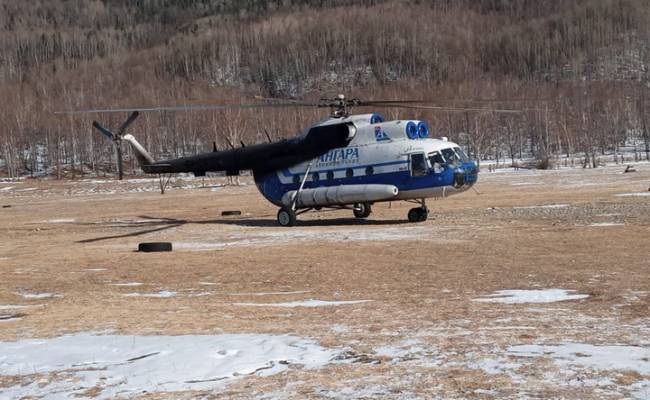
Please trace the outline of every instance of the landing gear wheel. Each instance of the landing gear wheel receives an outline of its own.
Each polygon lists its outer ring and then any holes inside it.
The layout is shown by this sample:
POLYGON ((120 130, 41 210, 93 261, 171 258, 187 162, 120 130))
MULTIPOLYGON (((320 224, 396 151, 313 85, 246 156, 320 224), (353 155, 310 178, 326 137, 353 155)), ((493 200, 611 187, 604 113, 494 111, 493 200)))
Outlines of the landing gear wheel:
POLYGON ((421 211, 420 220, 418 221, 422 222, 426 221, 428 218, 429 210, 425 208, 421 208, 421 211))
POLYGON ((366 218, 370 215, 372 211, 370 203, 356 203, 353 207, 353 213, 356 218, 366 218))
POLYGON ((277 218, 279 225, 286 227, 290 227, 296 225, 296 212, 288 208, 283 207, 278 211, 277 218))
POLYGON ((422 222, 427 220, 428 216, 428 210, 425 208, 421 207, 417 207, 409 210, 408 214, 408 218, 409 222, 422 222))

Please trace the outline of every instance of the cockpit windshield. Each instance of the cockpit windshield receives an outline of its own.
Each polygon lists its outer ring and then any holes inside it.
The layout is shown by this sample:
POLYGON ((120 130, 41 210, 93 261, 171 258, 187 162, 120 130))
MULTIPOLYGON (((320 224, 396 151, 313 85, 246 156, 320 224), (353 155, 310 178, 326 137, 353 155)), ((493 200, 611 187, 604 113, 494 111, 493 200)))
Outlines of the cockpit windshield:
POLYGON ((461 161, 466 162, 470 160, 469 158, 463 150, 459 147, 454 147, 455 152, 456 152, 459 157, 461 161))
POLYGON ((446 148, 441 150, 442 155, 448 164, 457 164, 461 162, 465 162, 469 161, 469 159, 463 150, 459 147, 455 147, 451 148, 446 148))
POLYGON ((460 157, 456 154, 452 148, 446 148, 441 150, 441 152, 443 156, 447 163, 451 164, 455 164, 459 161, 460 157))

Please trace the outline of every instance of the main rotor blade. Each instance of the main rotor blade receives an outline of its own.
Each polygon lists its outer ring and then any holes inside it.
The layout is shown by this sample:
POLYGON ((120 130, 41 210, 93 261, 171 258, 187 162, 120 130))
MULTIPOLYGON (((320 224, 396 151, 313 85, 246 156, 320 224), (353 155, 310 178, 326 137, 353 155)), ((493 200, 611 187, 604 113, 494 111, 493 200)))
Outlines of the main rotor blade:
POLYGON ((531 109, 522 110, 504 109, 476 108, 450 107, 435 106, 423 105, 414 105, 394 103, 386 103, 381 105, 383 107, 399 108, 416 109, 431 110, 435 111, 456 112, 485 112, 508 113, 512 113, 516 114, 531 110, 531 109))
POLYGON ((450 102, 483 103, 531 103, 538 102, 543 103, 553 101, 553 98, 503 98, 499 99, 489 98, 476 98, 472 99, 443 99, 439 102, 450 102))
MULTIPOLYGON (((396 101, 388 100, 357 100, 356 106, 365 106, 395 104, 405 104, 428 105, 437 105, 447 103, 513 103, 536 102, 547 102, 553 99, 521 98, 514 98, 500 99, 488 98, 460 99, 452 99, 444 98, 446 99, 426 100, 394 100, 396 101)), ((354 102, 354 99, 350 100, 354 102)))
POLYGON ((434 101, 426 100, 366 100, 357 100, 359 106, 373 105, 396 104, 416 104, 431 103, 435 103, 434 101))
POLYGON ((135 111, 130 114, 128 118, 120 127, 117 132, 117 136, 121 136, 130 124, 135 121, 135 120, 139 115, 139 111, 135 111))
POLYGON ((109 130, 101 125, 98 121, 93 121, 93 127, 94 127, 101 133, 107 137, 112 140, 114 140, 116 136, 109 130))
POLYGON ((55 114, 74 114, 97 113, 109 113, 132 112, 162 112, 166 111, 221 110, 247 109, 266 108, 280 108, 303 107, 314 107, 319 103, 305 102, 299 102, 274 103, 242 104, 189 104, 173 106, 143 107, 121 108, 88 109, 82 110, 68 110, 55 112, 55 114))

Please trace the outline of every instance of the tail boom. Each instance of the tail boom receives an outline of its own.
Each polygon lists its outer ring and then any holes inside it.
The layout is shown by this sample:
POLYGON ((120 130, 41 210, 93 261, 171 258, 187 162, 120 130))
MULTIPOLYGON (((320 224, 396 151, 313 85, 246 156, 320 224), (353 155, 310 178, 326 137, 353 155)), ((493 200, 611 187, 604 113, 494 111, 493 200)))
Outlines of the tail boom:
POLYGON ((146 170, 146 166, 156 163, 153 158, 144 148, 131 134, 128 134, 122 137, 122 139, 128 142, 131 146, 134 152, 135 156, 143 170, 146 170))

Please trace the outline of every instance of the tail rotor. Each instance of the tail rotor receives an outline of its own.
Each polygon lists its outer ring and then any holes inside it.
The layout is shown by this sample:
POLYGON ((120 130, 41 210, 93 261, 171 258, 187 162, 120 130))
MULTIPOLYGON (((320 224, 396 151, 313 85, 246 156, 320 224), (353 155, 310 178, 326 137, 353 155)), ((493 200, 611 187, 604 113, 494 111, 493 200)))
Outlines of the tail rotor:
POLYGON ((128 127, 132 124, 139 115, 139 111, 133 111, 129 116, 125 122, 118 128, 117 133, 111 131, 103 126, 97 121, 93 121, 93 127, 97 129, 98 131, 109 139, 113 141, 115 148, 117 161, 118 179, 121 180, 123 179, 123 165, 122 148, 121 144, 124 133, 128 127))

